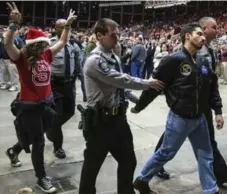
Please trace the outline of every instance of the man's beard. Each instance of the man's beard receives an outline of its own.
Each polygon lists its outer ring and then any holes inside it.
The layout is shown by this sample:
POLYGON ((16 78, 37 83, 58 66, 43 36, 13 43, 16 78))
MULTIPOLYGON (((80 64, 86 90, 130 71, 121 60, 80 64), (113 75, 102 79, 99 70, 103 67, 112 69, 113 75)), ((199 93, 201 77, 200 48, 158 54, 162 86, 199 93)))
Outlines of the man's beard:
POLYGON ((198 50, 200 50, 202 48, 203 44, 201 45, 197 45, 192 42, 191 43, 195 49, 196 48, 198 50))

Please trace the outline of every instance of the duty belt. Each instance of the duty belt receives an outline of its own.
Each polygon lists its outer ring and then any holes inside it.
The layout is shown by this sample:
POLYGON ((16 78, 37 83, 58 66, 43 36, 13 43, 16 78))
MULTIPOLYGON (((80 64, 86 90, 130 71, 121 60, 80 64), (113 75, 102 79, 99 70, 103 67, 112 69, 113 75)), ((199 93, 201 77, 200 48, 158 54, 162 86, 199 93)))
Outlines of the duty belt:
POLYGON ((109 116, 115 116, 120 114, 120 107, 118 106, 114 106, 116 107, 109 108, 105 108, 101 109, 101 111, 104 115, 109 116))

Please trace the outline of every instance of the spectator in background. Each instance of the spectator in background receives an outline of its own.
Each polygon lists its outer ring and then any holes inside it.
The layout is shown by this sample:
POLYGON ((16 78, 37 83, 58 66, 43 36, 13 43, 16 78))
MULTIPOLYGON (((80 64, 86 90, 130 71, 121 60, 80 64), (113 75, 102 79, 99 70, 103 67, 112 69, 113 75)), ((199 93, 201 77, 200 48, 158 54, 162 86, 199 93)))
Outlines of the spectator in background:
MULTIPOLYGON (((3 83, 2 83, 0 88, 6 90, 13 92, 18 90, 19 78, 17 69, 14 63, 10 60, 8 55, 4 47, 3 43, 5 35, 5 33, 4 33, 1 40, 2 40, 0 44, 1 44, 0 56, 1 56, 3 68, 2 73, 3 79, 3 83)), ((19 34, 17 30, 17 33, 14 39, 14 45, 19 49, 21 49, 24 45, 24 43, 19 34)))
POLYGON ((160 48, 160 52, 155 55, 154 62, 154 68, 157 68, 162 58, 163 58, 169 54, 168 51, 167 45, 166 44, 162 44, 160 48))
POLYGON ((227 50, 225 46, 225 49, 223 51, 221 57, 222 55, 222 63, 221 66, 222 64, 223 76, 223 80, 222 84, 227 84, 227 50))
POLYGON ((137 41, 136 45, 132 48, 131 65, 131 74, 133 77, 137 77, 142 78, 142 73, 145 61, 147 54, 147 52, 145 46, 144 47, 142 38, 138 38, 137 41))
POLYGON ((91 37, 90 35, 89 41, 85 49, 85 56, 87 57, 91 52, 95 47, 96 49, 96 41, 97 41, 95 36, 94 33, 91 37))
POLYGON ((154 42, 152 43, 151 41, 148 45, 147 53, 147 57, 146 58, 145 63, 142 74, 143 79, 149 79, 154 67, 154 63, 153 62, 155 50, 156 48, 154 42))

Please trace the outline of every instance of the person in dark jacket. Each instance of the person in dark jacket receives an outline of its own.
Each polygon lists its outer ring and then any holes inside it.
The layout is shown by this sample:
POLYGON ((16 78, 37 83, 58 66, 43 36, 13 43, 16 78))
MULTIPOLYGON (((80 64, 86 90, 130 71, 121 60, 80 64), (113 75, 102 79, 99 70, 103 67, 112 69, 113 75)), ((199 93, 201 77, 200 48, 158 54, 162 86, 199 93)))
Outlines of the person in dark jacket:
MULTIPOLYGON (((217 85, 217 77, 211 69, 207 60, 203 60, 202 66, 200 63, 202 58, 196 58, 196 52, 201 49, 205 41, 205 37, 201 26, 195 23, 191 23, 184 26, 181 31, 181 35, 183 46, 182 50, 166 57, 161 61, 159 66, 155 70, 152 75, 153 78, 162 81, 166 84, 164 91, 167 103, 170 108, 166 124, 166 128, 161 146, 148 161, 142 171, 134 183, 135 188, 140 191, 141 194, 149 194, 150 190, 148 184, 149 180, 158 173, 163 166, 174 157, 186 139, 188 137, 192 145, 196 158, 198 162, 200 179, 202 187, 203 193, 210 194, 218 194, 219 192, 216 179, 214 174, 212 165, 213 161, 213 153, 209 137, 208 127, 205 115, 206 111, 211 107, 215 112, 216 116, 217 128, 222 129, 224 122, 222 115, 222 104, 217 85)), ((155 99, 160 93, 153 90, 144 90, 138 102, 135 107, 131 109, 132 112, 137 113, 144 109, 147 105, 155 99)))
MULTIPOLYGON (((214 164, 213 162, 214 173, 216 177, 217 181, 219 187, 222 187, 226 182, 227 184, 227 166, 225 160, 221 154, 218 148, 217 143, 215 139, 215 132, 213 123, 213 119, 212 110, 209 108, 205 113, 206 120, 207 120, 210 138, 211 144, 213 150, 214 164)), ((197 58, 202 60, 206 59, 210 63, 208 64, 213 74, 216 70, 216 64, 215 60, 214 53, 210 46, 209 46, 211 41, 216 37, 217 31, 217 24, 214 18, 208 17, 202 17, 199 22, 200 24, 203 28, 205 37, 206 37, 206 44, 204 44, 202 48, 197 52, 197 58)), ((157 175, 161 178, 167 179, 170 177, 168 171, 167 173, 163 167, 157 175)), ((161 146, 163 141, 164 133, 163 133, 155 149, 156 152, 161 146)))
POLYGON ((148 80, 154 68, 154 64, 153 61, 156 48, 153 44, 152 46, 152 43, 150 43, 148 48, 147 50, 147 54, 144 67, 142 73, 142 78, 143 78, 145 79, 146 77, 148 80))
POLYGON ((142 78, 142 73, 146 57, 147 53, 145 46, 142 43, 142 38, 140 38, 139 37, 138 42, 132 49, 131 62, 131 74, 133 77, 137 77, 142 78))

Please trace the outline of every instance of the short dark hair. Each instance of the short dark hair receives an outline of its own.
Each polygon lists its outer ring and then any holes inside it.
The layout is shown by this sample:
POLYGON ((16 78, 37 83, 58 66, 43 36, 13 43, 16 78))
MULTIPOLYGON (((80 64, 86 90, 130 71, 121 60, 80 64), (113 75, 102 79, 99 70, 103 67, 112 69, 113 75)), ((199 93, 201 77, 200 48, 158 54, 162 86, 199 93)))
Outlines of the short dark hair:
POLYGON ((118 27, 119 25, 113 20, 109 18, 102 18, 96 22, 94 29, 94 32, 97 36, 97 33, 100 33, 104 35, 104 34, 108 32, 108 27, 114 26, 112 27, 118 27))
POLYGON ((180 34, 183 45, 185 42, 185 37, 186 33, 190 33, 190 34, 197 28, 201 28, 202 30, 202 28, 199 23, 191 23, 184 25, 181 30, 180 34))

